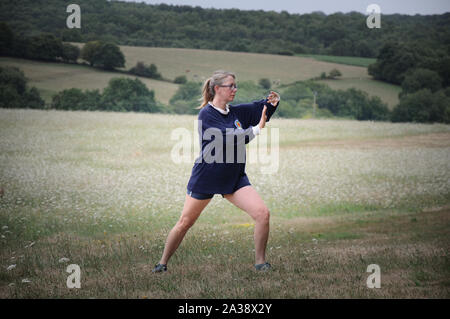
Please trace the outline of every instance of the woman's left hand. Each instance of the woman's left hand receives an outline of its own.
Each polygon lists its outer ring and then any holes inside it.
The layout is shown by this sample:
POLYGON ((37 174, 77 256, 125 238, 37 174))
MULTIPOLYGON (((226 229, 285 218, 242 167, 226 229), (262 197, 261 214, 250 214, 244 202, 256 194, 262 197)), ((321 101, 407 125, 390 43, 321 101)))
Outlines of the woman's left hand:
POLYGON ((271 91, 267 98, 269 103, 274 106, 278 106, 277 105, 280 99, 280 96, 277 92, 271 91))

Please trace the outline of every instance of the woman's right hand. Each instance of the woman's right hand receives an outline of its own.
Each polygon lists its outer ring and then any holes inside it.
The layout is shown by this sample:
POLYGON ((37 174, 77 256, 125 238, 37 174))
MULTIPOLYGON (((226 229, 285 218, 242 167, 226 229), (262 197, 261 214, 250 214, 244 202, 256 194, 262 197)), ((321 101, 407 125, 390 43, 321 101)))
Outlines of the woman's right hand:
POLYGON ((266 114, 267 108, 267 107, 265 104, 264 106, 261 117, 259 124, 259 128, 261 129, 265 127, 265 125, 267 118, 266 114))

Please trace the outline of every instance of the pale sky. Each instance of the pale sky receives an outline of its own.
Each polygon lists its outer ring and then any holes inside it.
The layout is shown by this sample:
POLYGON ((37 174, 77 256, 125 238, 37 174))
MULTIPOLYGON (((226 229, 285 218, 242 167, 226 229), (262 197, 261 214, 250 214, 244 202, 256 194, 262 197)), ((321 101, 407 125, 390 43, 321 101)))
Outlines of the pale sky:
POLYGON ((377 4, 381 9, 381 14, 392 14, 396 13, 412 15, 419 14, 423 15, 438 14, 442 14, 450 11, 450 0, 353 0, 274 0, 270 1, 264 0, 169 0, 165 1, 157 0, 123 0, 121 1, 144 2, 151 4, 159 4, 199 6, 205 8, 229 9, 234 8, 245 10, 254 10, 275 11, 280 12, 284 10, 290 13, 295 13, 299 14, 310 13, 314 11, 321 11, 327 14, 338 12, 349 13, 347 12, 356 11, 365 14, 367 7, 371 4, 377 4))

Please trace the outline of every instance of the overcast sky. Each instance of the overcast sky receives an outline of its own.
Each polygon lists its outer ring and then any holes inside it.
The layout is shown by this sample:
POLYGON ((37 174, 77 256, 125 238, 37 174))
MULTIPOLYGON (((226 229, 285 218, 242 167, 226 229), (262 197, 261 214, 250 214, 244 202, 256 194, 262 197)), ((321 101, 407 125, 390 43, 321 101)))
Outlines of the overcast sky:
POLYGON ((433 14, 441 14, 446 12, 450 12, 450 0, 353 0, 274 0, 270 1, 264 0, 169 0, 165 1, 157 0, 126 0, 124 1, 143 2, 151 4, 158 4, 163 3, 167 4, 180 5, 199 6, 205 8, 219 8, 224 9, 235 8, 243 10, 263 10, 268 11, 273 10, 279 12, 284 10, 290 13, 310 13, 314 11, 321 11, 327 14, 338 12, 346 13, 352 11, 357 11, 365 14, 368 5, 373 4, 379 4, 382 14, 390 14, 397 13, 413 15, 416 14, 426 15, 433 14))

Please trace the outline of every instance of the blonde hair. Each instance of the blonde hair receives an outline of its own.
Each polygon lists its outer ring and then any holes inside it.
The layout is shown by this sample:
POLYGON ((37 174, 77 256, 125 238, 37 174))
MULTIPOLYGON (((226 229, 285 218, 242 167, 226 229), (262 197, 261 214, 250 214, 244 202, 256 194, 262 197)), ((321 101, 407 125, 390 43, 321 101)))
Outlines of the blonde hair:
POLYGON ((226 71, 220 70, 213 72, 213 75, 204 82, 202 90, 202 99, 201 97, 202 104, 196 109, 201 109, 211 101, 212 101, 215 95, 214 87, 217 85, 222 85, 224 81, 227 77, 232 76, 235 80, 235 74, 226 71))

